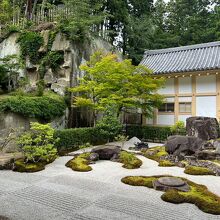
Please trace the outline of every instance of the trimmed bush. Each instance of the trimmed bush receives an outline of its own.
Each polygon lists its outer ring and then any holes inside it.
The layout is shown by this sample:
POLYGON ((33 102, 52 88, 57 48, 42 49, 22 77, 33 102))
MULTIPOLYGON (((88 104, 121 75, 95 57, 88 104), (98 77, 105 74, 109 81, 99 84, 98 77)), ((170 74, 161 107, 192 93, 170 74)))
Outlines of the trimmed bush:
POLYGON ((129 137, 138 137, 139 139, 143 139, 147 141, 162 142, 166 140, 167 140, 168 137, 175 134, 179 134, 184 135, 186 134, 186 129, 178 130, 178 133, 172 132, 170 126, 158 127, 160 126, 145 126, 133 125, 129 125, 126 130, 129 137))
POLYGON ((71 129, 57 130, 55 133, 55 137, 60 139, 56 145, 58 150, 61 155, 74 150, 78 150, 79 148, 79 146, 89 143, 93 145, 106 143, 107 141, 106 137, 103 137, 102 134, 100 134, 98 129, 96 128, 90 127, 92 128, 77 128, 71 129))

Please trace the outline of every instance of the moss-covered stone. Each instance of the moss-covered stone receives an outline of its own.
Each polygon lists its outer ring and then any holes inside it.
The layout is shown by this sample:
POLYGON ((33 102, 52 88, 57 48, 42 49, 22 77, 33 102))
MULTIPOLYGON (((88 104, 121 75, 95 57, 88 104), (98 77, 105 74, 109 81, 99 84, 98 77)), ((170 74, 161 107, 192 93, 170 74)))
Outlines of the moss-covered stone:
POLYGON ((168 160, 161 160, 160 162, 159 160, 159 165, 157 166, 164 167, 170 167, 175 166, 175 164, 168 160))
POLYGON ((157 146, 159 147, 154 147, 146 150, 142 150, 142 155, 148 158, 149 159, 154 160, 158 162, 160 162, 161 158, 161 157, 166 156, 169 154, 165 151, 165 147, 163 146, 157 146))
POLYGON ((23 159, 18 159, 20 160, 16 160, 14 164, 14 168, 13 171, 21 172, 25 172, 30 173, 41 171, 45 169, 45 167, 46 163, 39 162, 37 163, 25 163, 23 159))
POLYGON ((127 169, 135 169, 139 168, 142 164, 142 161, 136 157, 133 153, 125 152, 127 151, 122 151, 121 153, 120 151, 119 160, 122 164, 123 162, 123 167, 127 169))
MULTIPOLYGON (((164 193, 161 197, 164 201, 176 204, 184 203, 188 203, 195 204, 198 208, 204 212, 216 215, 220 215, 220 197, 214 194, 209 191, 208 190, 206 186, 197 184, 184 178, 180 178, 183 179, 190 187, 191 188, 189 192, 183 192, 176 190, 169 190, 164 193)), ((129 185, 136 186, 144 186, 149 188, 153 188, 153 184, 154 183, 152 182, 163 176, 129 176, 122 179, 122 182, 129 185)))
POLYGON ((92 168, 93 167, 89 166, 89 159, 88 161, 89 154, 85 153, 86 154, 82 154, 74 158, 66 163, 66 166, 70 168, 75 171, 82 172, 88 172, 92 170, 92 168))
POLYGON ((187 166, 184 171, 184 173, 191 175, 214 175, 215 177, 215 173, 211 170, 207 168, 203 167, 191 166, 187 166))

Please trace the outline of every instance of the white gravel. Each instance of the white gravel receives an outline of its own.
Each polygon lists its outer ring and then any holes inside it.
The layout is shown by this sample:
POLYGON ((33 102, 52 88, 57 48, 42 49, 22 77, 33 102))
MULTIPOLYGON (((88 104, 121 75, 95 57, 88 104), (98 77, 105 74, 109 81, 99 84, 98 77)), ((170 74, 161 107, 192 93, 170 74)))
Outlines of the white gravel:
POLYGON ((134 187, 121 183, 121 178, 130 175, 146 175, 144 176, 169 174, 171 175, 185 177, 197 183, 204 184, 213 192, 220 196, 220 177, 208 176, 191 176, 183 173, 183 169, 175 167, 158 167, 157 163, 142 156, 138 156, 143 162, 142 167, 136 170, 125 170, 120 163, 105 161, 100 161, 93 165, 93 171, 86 173, 75 172, 70 169, 65 167, 65 163, 73 157, 62 157, 58 159, 53 163, 47 166, 45 170, 34 174, 18 173, 10 171, 0 171, 0 214, 8 217, 13 220, 71 220, 101 220, 99 219, 108 220, 137 220, 160 220, 219 220, 220 216, 205 214, 192 204, 184 204, 176 205, 164 202, 160 198, 162 192, 157 191, 143 187, 134 187))

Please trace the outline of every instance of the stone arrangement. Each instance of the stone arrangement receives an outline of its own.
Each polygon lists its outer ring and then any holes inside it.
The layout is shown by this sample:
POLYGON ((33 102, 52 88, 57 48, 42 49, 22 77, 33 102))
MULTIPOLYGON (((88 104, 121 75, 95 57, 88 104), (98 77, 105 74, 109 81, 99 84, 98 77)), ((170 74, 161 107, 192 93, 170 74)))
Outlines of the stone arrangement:
POLYGON ((191 117, 186 120, 186 127, 187 135, 197 137, 203 140, 207 140, 216 139, 220 136, 219 126, 218 122, 216 118, 204 117, 191 117))
POLYGON ((180 191, 186 192, 190 191, 190 188, 188 184, 181 179, 176 177, 162 177, 158 179, 157 180, 153 181, 153 185, 154 189, 162 191, 166 191, 170 189, 176 189, 180 191))

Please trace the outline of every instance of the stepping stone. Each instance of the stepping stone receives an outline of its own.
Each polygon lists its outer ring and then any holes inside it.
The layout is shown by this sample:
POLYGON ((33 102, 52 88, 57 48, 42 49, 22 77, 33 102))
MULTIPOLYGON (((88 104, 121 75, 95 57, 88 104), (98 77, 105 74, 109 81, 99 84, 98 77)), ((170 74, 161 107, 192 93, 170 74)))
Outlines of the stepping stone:
POLYGON ((184 192, 188 192, 190 189, 189 185, 181 179, 176 177, 162 177, 157 180, 153 182, 153 185, 154 189, 162 191, 166 191, 170 189, 176 189, 184 192))

